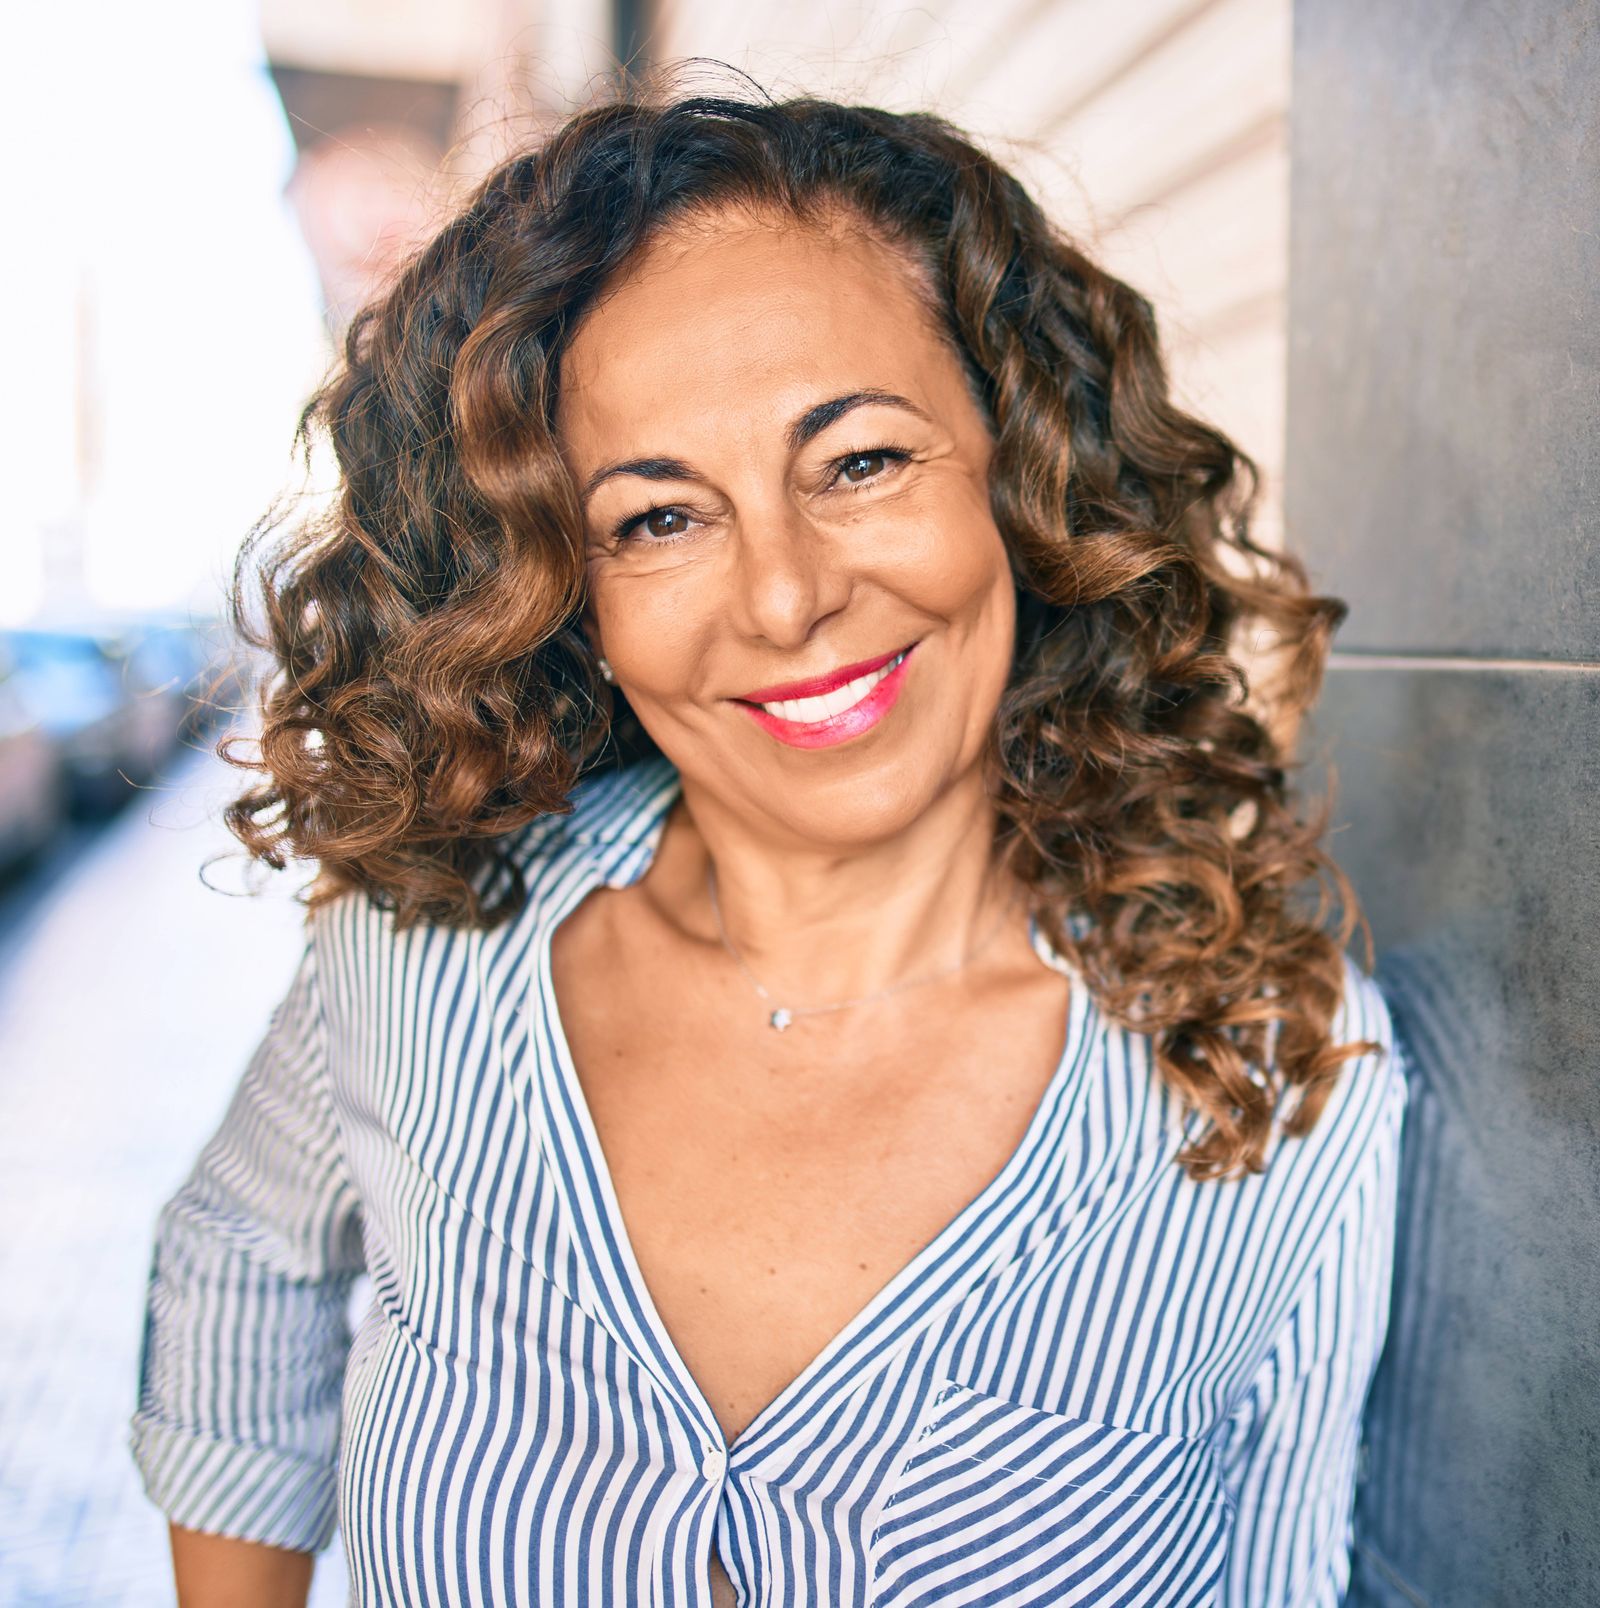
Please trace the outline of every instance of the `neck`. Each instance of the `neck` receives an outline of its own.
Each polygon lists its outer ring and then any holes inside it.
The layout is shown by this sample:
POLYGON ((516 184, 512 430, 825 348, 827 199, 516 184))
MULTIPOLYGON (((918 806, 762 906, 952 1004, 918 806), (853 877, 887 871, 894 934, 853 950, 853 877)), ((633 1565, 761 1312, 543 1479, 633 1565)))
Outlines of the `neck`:
POLYGON ((976 777, 947 789, 905 827, 868 842, 816 842, 734 812, 687 777, 668 822, 651 878, 655 897, 670 919, 693 937, 722 946, 708 892, 708 872, 714 875, 722 922, 739 958, 776 998, 801 1006, 870 993, 960 963, 992 932, 1016 888, 996 865, 992 847, 996 817, 990 793, 976 777))

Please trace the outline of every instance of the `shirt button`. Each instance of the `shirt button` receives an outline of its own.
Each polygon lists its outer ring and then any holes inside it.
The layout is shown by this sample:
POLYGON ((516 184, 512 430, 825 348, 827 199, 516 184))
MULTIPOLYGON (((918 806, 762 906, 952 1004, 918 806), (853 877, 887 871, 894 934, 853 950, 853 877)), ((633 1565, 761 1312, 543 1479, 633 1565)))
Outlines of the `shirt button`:
POLYGON ((701 1466, 701 1473, 708 1482, 716 1482, 722 1479, 726 1466, 726 1457, 722 1451, 714 1447, 706 1447, 701 1466))

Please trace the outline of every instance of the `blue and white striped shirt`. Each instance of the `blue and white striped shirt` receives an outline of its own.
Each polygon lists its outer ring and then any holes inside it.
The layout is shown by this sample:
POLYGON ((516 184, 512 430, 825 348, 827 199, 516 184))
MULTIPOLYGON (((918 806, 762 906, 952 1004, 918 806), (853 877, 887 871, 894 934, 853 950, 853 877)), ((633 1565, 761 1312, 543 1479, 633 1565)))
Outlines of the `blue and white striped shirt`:
MULTIPOLYGON (((1081 986, 1074 990, 1063 1056, 1024 1137, 1001 1171, 729 1446, 646 1294, 552 999, 551 932, 591 889, 643 876, 679 787, 676 769, 655 758, 580 782, 572 816, 542 818, 515 840, 532 893, 522 914, 495 932, 425 926, 401 932, 363 897, 347 894, 313 916, 303 962, 216 1135, 160 1218, 132 1445, 151 1496, 180 1526, 312 1551, 341 1529, 355 1605, 707 1605, 714 1548, 744 1604, 895 1608, 924 1604, 1331 1606, 1346 1589, 1362 1404, 1387 1324, 1404 1082, 1396 1052, 1352 1060, 1310 1137, 1275 1141, 1261 1176, 1193 1183, 1172 1160, 1194 1127, 1153 1071, 1147 1039, 1108 1022, 1081 986), (373 1300, 352 1337, 345 1313, 359 1271, 370 1273, 373 1300)), ((1379 990, 1348 960, 1336 1038, 1393 1041, 1379 990)))

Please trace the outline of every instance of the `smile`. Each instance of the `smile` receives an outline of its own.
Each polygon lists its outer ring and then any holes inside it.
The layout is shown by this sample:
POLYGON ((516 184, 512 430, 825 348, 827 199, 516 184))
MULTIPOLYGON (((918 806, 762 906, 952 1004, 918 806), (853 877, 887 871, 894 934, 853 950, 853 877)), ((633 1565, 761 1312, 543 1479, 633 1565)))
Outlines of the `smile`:
POLYGON ((821 695, 759 703, 741 699, 737 701, 766 732, 791 746, 806 748, 830 746, 849 740, 876 725, 894 705, 905 680, 907 667, 915 644, 910 645, 879 667, 821 695))

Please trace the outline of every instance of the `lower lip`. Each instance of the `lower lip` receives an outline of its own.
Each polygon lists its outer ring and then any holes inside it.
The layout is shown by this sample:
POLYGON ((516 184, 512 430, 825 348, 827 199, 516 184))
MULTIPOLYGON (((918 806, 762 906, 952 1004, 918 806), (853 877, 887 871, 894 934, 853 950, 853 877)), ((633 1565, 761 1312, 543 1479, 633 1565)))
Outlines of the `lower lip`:
POLYGON ((904 682, 914 649, 913 645, 895 669, 874 686, 868 694, 849 709, 829 719, 815 722, 796 722, 779 717, 757 706, 746 703, 741 705, 756 723, 777 739, 791 746, 809 749, 833 746, 853 739, 879 723, 894 705, 904 682))

